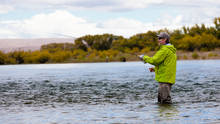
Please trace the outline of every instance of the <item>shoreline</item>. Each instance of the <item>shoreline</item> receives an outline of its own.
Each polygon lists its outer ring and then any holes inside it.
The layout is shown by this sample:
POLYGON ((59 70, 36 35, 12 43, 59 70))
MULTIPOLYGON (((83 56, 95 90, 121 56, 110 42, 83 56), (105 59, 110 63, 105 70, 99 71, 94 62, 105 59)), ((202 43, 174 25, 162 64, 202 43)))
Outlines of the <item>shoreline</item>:
MULTIPOLYGON (((111 61, 107 62, 101 61, 92 61, 94 62, 89 61, 77 62, 68 62, 54 63, 30 63, 16 64, 6 64, 0 65, 1 66, 16 65, 38 65, 53 64, 86 64, 101 63, 119 63, 134 62, 143 62, 139 60, 132 60, 130 61, 123 62, 121 61, 111 61)), ((207 59, 177 59, 177 61, 196 61, 211 60, 220 60, 220 56, 219 58, 217 58, 211 59, 213 58, 207 59)))
MULTIPOLYGON (((94 58, 86 57, 81 59, 77 59, 71 58, 61 62, 55 62, 49 61, 45 63, 30 63, 14 64, 0 64, 3 65, 16 65, 33 64, 60 64, 77 63, 102 63, 119 62, 133 62, 140 61, 138 57, 136 55, 129 53, 120 53, 114 57, 106 58, 99 58, 99 56, 95 56, 94 58)), ((177 56, 177 60, 220 60, 220 49, 215 49, 217 50, 207 51, 195 51, 191 52, 187 51, 183 51, 179 50, 176 52, 177 56)), ((143 54, 146 55, 147 55, 151 57, 157 52, 155 51, 151 51, 143 54)), ((139 54, 141 54, 140 52, 139 54)))

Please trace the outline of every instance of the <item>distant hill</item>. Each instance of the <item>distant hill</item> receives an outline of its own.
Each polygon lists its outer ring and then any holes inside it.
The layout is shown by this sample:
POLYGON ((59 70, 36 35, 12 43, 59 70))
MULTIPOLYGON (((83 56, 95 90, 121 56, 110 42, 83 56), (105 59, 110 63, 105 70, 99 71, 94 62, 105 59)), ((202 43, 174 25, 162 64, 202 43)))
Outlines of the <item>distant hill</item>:
POLYGON ((33 51, 35 50, 39 50, 42 45, 52 43, 64 43, 69 42, 67 43, 72 43, 74 42, 74 38, 41 38, 37 39, 0 39, 0 50, 4 52, 8 52, 18 50, 23 50, 27 51, 29 50, 33 51))

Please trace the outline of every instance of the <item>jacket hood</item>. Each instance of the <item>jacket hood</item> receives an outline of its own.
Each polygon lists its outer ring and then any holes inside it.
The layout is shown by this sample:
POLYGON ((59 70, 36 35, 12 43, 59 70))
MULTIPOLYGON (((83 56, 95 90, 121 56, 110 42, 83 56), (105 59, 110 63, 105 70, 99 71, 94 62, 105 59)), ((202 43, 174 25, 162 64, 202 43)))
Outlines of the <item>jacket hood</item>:
POLYGON ((163 45, 163 47, 165 47, 172 51, 174 53, 176 53, 176 48, 172 45, 163 45))

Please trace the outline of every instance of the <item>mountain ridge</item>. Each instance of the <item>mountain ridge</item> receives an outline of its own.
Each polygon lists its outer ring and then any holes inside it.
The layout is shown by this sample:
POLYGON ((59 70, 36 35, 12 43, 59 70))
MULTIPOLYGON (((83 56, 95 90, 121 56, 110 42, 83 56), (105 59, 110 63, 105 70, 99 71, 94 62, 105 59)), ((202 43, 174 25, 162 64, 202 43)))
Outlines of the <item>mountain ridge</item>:
POLYGON ((0 50, 4 52, 9 52, 19 50, 23 50, 25 51, 32 50, 30 51, 39 50, 42 45, 53 43, 74 43, 75 38, 44 38, 28 39, 19 39, 15 38, 17 39, 0 39, 0 50))

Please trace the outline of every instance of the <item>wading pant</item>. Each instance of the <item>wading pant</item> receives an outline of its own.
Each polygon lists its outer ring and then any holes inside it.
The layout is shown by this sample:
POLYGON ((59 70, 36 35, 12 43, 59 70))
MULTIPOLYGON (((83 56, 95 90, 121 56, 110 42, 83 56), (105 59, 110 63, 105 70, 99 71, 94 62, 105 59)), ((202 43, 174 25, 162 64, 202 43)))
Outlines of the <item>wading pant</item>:
POLYGON ((171 97, 170 94, 172 84, 166 83, 159 83, 158 96, 158 102, 161 103, 169 104, 172 103, 171 97))

